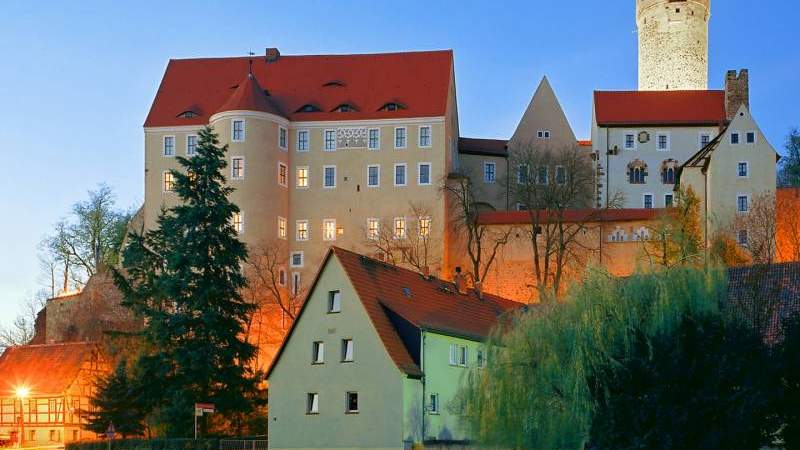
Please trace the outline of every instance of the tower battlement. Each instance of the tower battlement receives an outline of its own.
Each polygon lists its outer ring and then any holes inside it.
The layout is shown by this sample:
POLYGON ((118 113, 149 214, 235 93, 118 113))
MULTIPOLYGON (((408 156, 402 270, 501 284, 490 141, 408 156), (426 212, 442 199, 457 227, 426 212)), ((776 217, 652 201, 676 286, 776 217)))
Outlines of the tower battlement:
POLYGON ((710 15, 710 0, 636 0, 639 47, 639 90, 704 90, 708 88, 708 26, 710 15))

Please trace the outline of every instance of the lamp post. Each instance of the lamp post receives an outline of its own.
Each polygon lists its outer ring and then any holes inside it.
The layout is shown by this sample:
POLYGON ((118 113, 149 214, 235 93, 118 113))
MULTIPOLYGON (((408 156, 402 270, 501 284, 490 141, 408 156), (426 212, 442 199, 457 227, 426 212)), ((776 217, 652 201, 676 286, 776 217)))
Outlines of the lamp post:
POLYGON ((15 389, 16 396, 20 402, 20 427, 19 446, 22 447, 24 446, 24 400, 29 396, 30 392, 29 388, 22 386, 15 389))

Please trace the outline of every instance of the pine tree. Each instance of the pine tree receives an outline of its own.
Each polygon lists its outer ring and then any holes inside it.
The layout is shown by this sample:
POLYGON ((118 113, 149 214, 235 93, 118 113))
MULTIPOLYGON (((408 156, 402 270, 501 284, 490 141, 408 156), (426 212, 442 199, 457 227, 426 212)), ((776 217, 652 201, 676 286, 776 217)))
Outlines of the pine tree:
POLYGON ((103 378, 99 379, 96 386, 97 390, 95 394, 90 400, 92 411, 87 413, 87 424, 85 428, 96 433, 105 433, 112 423, 115 429, 123 438, 133 436, 142 436, 145 431, 145 425, 146 409, 142 407, 141 399, 136 380, 129 378, 126 368, 126 363, 123 359, 118 365, 115 371, 103 378))
POLYGON ((152 380, 148 397, 161 418, 165 433, 172 436, 191 436, 193 425, 193 406, 195 402, 213 402, 224 418, 235 421, 253 409, 252 401, 258 380, 248 364, 255 355, 255 347, 244 340, 244 328, 253 307, 242 299, 239 291, 247 285, 240 266, 247 257, 246 247, 238 238, 232 221, 240 209, 227 198, 234 190, 226 185, 224 177, 226 146, 220 146, 216 134, 207 126, 199 135, 197 154, 191 158, 176 158, 184 171, 172 171, 175 182, 174 188, 180 200, 178 205, 162 212, 155 229, 131 237, 124 255, 124 275, 118 272, 116 279, 128 305, 145 319, 144 336, 152 351, 138 361, 141 373, 152 380))

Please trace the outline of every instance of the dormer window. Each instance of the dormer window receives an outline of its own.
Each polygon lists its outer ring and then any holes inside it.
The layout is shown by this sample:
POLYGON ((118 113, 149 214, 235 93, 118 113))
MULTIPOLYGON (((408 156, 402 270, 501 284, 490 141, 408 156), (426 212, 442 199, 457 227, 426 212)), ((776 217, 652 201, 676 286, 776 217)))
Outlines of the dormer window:
POLYGON ((197 117, 195 116, 199 115, 196 112, 189 110, 179 113, 177 117, 182 118, 187 118, 185 119, 197 117))
POLYGON ((333 112, 354 112, 359 111, 352 104, 346 103, 344 103, 337 106, 337 107, 333 109, 333 112))
POLYGON ((395 102, 389 102, 385 104, 378 110, 381 111, 395 111, 406 108, 405 105, 395 102))
POLYGON ((308 104, 303 105, 295 112, 303 112, 307 113, 314 112, 319 112, 320 108, 313 104, 308 104))
POLYGON ((332 80, 327 82, 322 85, 324 87, 344 87, 345 85, 342 81, 336 80, 332 80))

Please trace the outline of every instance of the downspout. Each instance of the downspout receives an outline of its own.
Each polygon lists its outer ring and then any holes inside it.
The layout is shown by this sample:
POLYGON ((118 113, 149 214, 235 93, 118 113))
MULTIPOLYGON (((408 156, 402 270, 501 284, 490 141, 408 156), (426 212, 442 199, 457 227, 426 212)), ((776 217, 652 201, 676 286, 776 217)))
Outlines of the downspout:
POLYGON ((508 150, 506 149, 507 153, 505 158, 506 164, 506 209, 507 212, 510 208, 510 182, 511 178, 510 171, 510 163, 509 159, 508 150))
POLYGON ((420 368, 422 372, 422 376, 421 380, 422 386, 422 410, 421 433, 420 441, 424 443, 426 432, 426 422, 427 418, 426 411, 426 393, 425 358, 425 331, 421 329, 420 350, 420 368))
POLYGON ((606 181, 605 185, 606 197, 606 202, 605 207, 608 208, 609 204, 609 197, 610 185, 609 187, 610 179, 610 166, 609 168, 610 162, 610 145, 609 141, 610 137, 610 131, 608 127, 606 127, 606 165, 605 169, 606 181))

